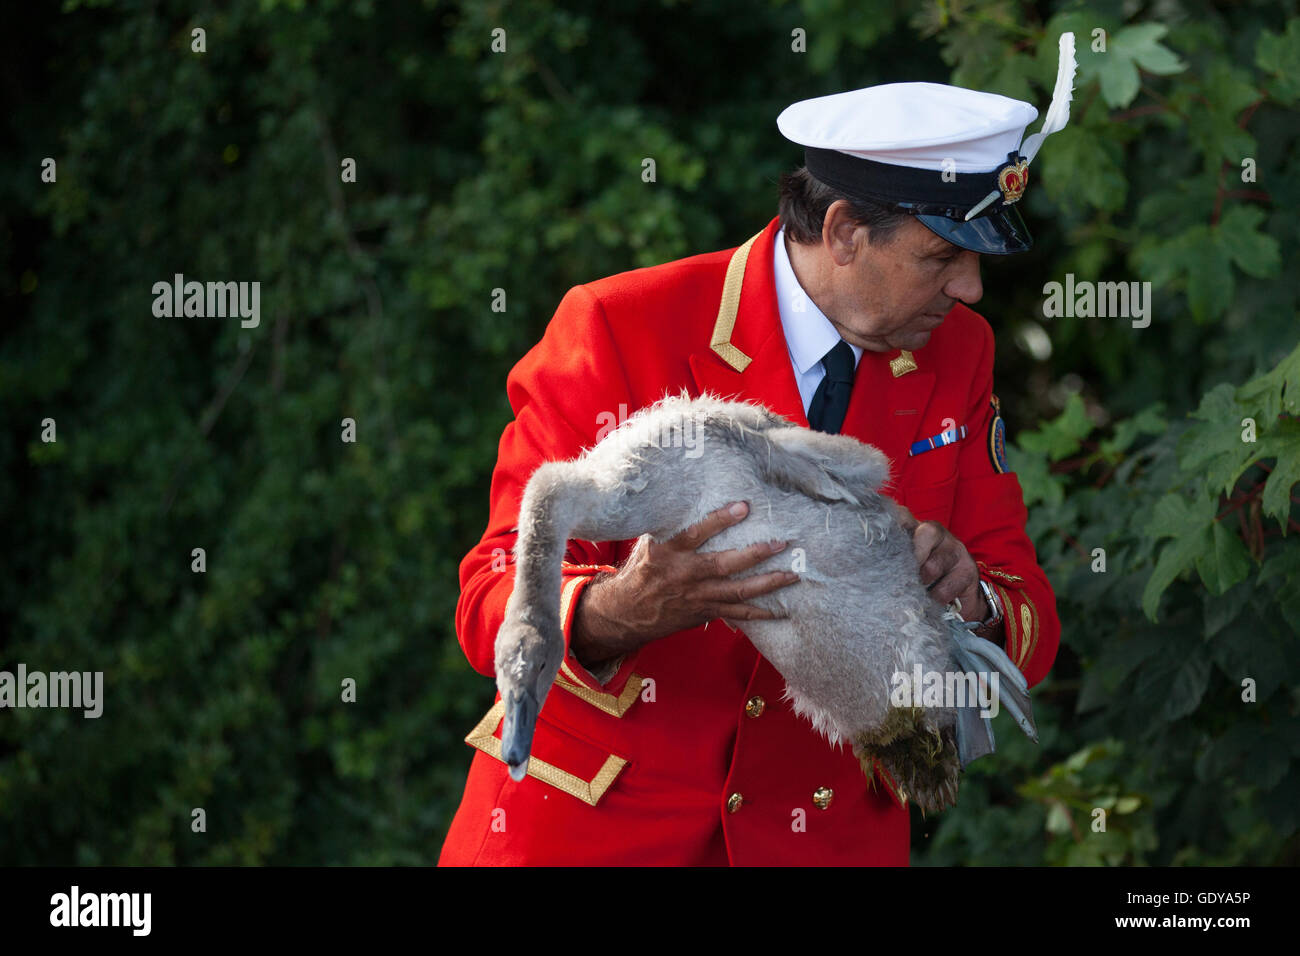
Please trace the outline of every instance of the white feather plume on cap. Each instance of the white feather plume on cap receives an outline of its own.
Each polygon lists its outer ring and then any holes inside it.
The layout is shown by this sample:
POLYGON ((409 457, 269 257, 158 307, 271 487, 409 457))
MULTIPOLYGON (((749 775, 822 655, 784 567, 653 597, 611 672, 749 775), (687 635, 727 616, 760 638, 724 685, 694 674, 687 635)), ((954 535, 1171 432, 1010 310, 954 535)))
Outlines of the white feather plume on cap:
POLYGON ((1049 135, 1064 128, 1069 121, 1073 84, 1077 68, 1074 34, 1068 31, 1059 37, 1058 71, 1052 100, 1040 131, 1026 138, 1020 151, 1027 161, 1032 162, 1045 138, 1049 135))
MULTIPOLYGON (((1069 121, 1073 84, 1077 69, 1074 34, 1070 31, 1061 34, 1058 45, 1058 69, 1052 100, 1040 131, 1025 138, 1019 151, 1027 166, 1033 160, 1047 136, 1064 128, 1069 121)), ((965 215, 968 222, 999 197, 1000 191, 995 189, 965 215)))

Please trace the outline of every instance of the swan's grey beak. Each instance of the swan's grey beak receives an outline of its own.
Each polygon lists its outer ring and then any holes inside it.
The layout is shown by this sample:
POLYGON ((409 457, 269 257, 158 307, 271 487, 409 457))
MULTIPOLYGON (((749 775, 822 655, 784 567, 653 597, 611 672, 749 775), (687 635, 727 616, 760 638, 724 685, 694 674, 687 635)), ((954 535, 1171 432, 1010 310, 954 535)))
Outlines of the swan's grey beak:
POLYGON ((540 707, 534 694, 527 690, 511 690, 507 696, 502 735, 502 756, 508 766, 511 778, 516 782, 522 781, 525 776, 534 733, 540 707))

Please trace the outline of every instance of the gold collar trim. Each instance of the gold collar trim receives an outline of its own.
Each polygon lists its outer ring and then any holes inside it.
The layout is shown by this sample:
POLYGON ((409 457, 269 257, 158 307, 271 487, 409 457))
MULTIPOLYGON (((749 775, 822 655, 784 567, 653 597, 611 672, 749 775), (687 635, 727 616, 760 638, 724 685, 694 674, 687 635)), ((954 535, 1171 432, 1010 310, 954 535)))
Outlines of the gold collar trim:
POLYGON ((745 270, 749 253, 756 240, 762 235, 761 231, 749 239, 733 253, 727 268, 719 309, 712 333, 710 347, 724 361, 737 372, 743 372, 752 359, 730 342, 737 316, 745 270))

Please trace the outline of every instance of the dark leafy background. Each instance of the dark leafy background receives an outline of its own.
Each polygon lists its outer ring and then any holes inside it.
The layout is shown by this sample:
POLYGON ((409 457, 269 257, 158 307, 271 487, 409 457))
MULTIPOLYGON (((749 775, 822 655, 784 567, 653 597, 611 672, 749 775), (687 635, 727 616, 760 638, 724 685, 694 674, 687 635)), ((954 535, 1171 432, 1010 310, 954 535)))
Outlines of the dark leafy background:
POLYGON ((897 79, 949 82, 1048 103, 1061 30, 1076 30, 1081 62, 1071 126, 1044 146, 1023 206, 1039 242, 1030 254, 986 265, 983 312, 998 332, 998 382, 1042 560, 1056 586, 1065 636, 1055 672, 1037 694, 1041 747, 1000 726, 1000 754, 970 768, 958 810, 913 822, 916 863, 1296 863, 1300 796, 1300 552, 1292 487, 1300 476, 1300 327, 1297 323, 1300 31, 1295 2, 1066 3, 852 0, 575 3, 115 2, 25 3, 8 12, 0 80, 9 144, 1 154, 0 500, 7 540, 0 577, 0 668, 104 670, 107 700, 101 720, 53 709, 0 711, 0 863, 428 863, 434 860, 469 764, 463 737, 492 699, 491 682, 471 673, 455 642, 456 565, 486 523, 487 482, 508 410, 503 380, 574 283, 739 243, 775 214, 776 180, 801 154, 776 132, 774 116, 793 100, 897 79), (262 283, 262 323, 153 317, 151 286, 174 275, 262 283), (1043 283, 1079 279, 1153 282, 1153 322, 1043 317, 1043 283), (357 183, 339 182, 341 158, 356 159, 357 183), (207 809, 208 832, 191 833, 191 808, 207 809), (42 158, 57 159, 57 184, 40 182, 42 158), (358 442, 339 442, 342 418, 357 420, 358 442), (357 680, 357 703, 340 702, 342 678, 357 680), (192 28, 206 29, 207 53, 190 52, 192 28), (190 572, 194 547, 207 549, 207 573, 190 572), (642 158, 656 159, 657 183, 641 181, 642 158), (489 51, 496 27, 507 30, 507 53, 489 51), (56 420, 58 442, 39 440, 44 418, 56 420), (1107 54, 1092 52, 1093 29, 1107 30, 1107 54), (1256 160, 1256 182, 1241 182, 1242 158, 1256 160), (1257 701, 1242 702, 1242 679, 1257 681, 1257 701), (492 312, 493 289, 506 290, 508 311, 492 312), (806 30, 807 53, 791 51, 794 29, 806 30))

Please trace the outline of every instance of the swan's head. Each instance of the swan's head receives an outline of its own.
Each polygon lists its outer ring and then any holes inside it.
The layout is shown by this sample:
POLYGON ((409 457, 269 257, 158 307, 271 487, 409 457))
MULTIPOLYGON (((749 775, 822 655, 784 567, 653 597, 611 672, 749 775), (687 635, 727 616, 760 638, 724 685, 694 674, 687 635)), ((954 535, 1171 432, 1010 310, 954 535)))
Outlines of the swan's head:
POLYGON ((506 619, 496 637, 496 662, 497 684, 505 709, 502 731, 502 758, 507 763, 511 778, 519 782, 525 776, 538 716, 559 668, 564 650, 564 636, 557 628, 536 625, 522 617, 512 615, 508 609, 506 619))

